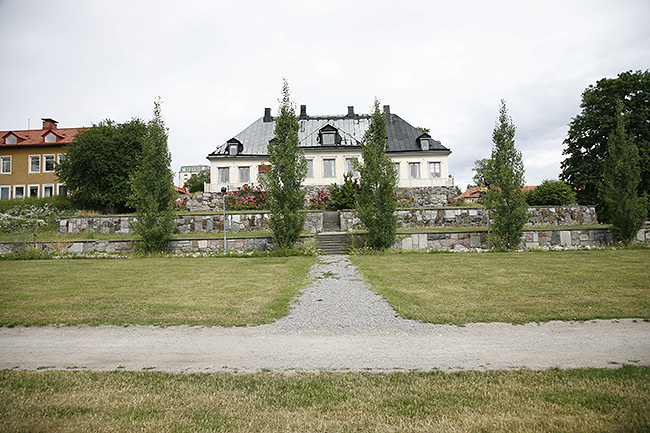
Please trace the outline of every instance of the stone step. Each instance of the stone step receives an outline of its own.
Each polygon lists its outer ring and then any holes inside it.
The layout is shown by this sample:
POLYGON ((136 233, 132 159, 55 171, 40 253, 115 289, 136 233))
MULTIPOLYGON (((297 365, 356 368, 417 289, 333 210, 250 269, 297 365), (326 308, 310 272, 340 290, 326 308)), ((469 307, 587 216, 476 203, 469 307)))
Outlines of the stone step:
POLYGON ((349 254, 349 249, 350 241, 348 233, 322 233, 316 236, 317 249, 324 255, 340 254, 349 254))

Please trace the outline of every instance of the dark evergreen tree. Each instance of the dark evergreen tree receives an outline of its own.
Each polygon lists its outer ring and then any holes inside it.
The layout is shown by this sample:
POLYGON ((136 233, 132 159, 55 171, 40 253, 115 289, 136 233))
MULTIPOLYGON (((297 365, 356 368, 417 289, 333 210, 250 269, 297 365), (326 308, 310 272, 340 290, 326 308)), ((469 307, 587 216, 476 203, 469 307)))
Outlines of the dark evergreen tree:
POLYGON ((623 103, 619 101, 616 108, 617 113, 615 130, 610 134, 608 142, 608 151, 603 164, 603 181, 599 190, 601 198, 607 209, 612 223, 611 231, 615 240, 627 244, 631 242, 645 221, 647 204, 647 196, 639 196, 637 190, 641 179, 639 161, 639 152, 633 141, 627 136, 623 123, 623 103))
POLYGON ((507 113, 505 101, 502 100, 498 119, 493 134, 493 145, 491 157, 487 162, 485 172, 485 179, 489 186, 489 193, 483 196, 486 208, 491 211, 491 217, 494 222, 490 241, 498 250, 511 250, 516 248, 520 245, 523 232, 523 227, 528 217, 526 204, 522 190, 524 183, 524 170, 521 153, 515 147, 515 133, 516 129, 511 118, 507 113))
POLYGON ((394 194, 397 183, 397 179, 394 164, 386 152, 386 143, 387 139, 386 126, 387 119, 379 110, 379 101, 375 99, 370 125, 363 138, 361 145, 361 154, 362 160, 356 164, 359 175, 360 192, 357 203, 356 214, 367 229, 366 244, 370 248, 381 250, 391 247, 395 243, 397 218, 396 214, 397 206, 394 194))
POLYGON ((175 228, 175 216, 173 210, 173 200, 176 194, 172 187, 173 181, 173 173, 171 169, 171 156, 167 143, 168 133, 161 115, 160 98, 154 104, 154 116, 147 126, 147 134, 143 143, 143 151, 140 166, 131 178, 132 192, 131 200, 136 209, 137 215, 136 220, 133 224, 134 229, 143 239, 142 248, 147 252, 161 251, 166 248, 175 228))
POLYGON ((601 221, 609 221, 609 216, 599 193, 604 173, 604 161, 608 148, 608 140, 618 121, 616 114, 616 104, 619 99, 623 104, 622 115, 626 130, 638 149, 639 157, 637 161, 640 169, 639 195, 650 194, 650 72, 646 71, 629 72, 620 73, 616 79, 600 79, 595 85, 590 85, 582 94, 581 112, 571 121, 567 137, 563 143, 567 146, 563 153, 568 156, 561 164, 562 169, 561 178, 576 191, 579 204, 598 204, 598 214, 601 221))
POLYGON ((307 172, 307 161, 303 153, 298 146, 298 137, 299 125, 294 106, 290 99, 290 94, 288 82, 284 80, 278 116, 275 121, 274 138, 268 143, 268 156, 270 164, 270 169, 262 182, 268 194, 268 202, 271 213, 270 223, 276 248, 283 249, 292 248, 303 229, 305 218, 305 214, 302 210, 304 206, 305 194, 301 187, 307 172))

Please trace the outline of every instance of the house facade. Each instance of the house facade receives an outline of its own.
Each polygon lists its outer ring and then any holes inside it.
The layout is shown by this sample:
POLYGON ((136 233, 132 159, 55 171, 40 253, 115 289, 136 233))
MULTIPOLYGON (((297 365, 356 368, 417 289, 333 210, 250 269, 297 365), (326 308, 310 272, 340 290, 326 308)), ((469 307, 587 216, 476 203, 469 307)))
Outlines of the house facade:
POLYGON ((185 182, 190 179, 191 175, 198 174, 203 171, 210 171, 210 165, 188 165, 186 166, 181 166, 179 173, 178 184, 180 187, 184 187, 185 182))
POLYGON ((54 171, 55 165, 65 151, 65 146, 71 143, 73 138, 82 128, 58 128, 55 120, 48 118, 43 118, 42 129, 0 131, 0 199, 18 199, 28 197, 47 197, 68 193, 65 185, 60 182, 54 171))
MULTIPOLYGON (((308 163, 308 171, 303 185, 316 186, 329 185, 333 183, 342 184, 345 172, 357 175, 353 167, 353 161, 361 158, 360 144, 370 124, 371 114, 354 114, 354 107, 348 107, 347 115, 308 115, 306 105, 301 105, 299 117, 299 147, 303 150, 308 163)), ((397 169, 400 187, 420 187, 453 186, 453 179, 449 177, 448 158, 451 151, 429 135, 414 127, 392 112, 387 104, 383 109, 387 120, 387 137, 386 152, 391 158, 397 169)), ((205 186, 205 192, 220 192, 222 187, 233 190, 245 184, 255 183, 259 184, 264 173, 268 168, 268 156, 267 145, 274 135, 275 121, 270 108, 266 108, 263 116, 241 132, 220 146, 207 157, 210 162, 210 183, 205 186)))

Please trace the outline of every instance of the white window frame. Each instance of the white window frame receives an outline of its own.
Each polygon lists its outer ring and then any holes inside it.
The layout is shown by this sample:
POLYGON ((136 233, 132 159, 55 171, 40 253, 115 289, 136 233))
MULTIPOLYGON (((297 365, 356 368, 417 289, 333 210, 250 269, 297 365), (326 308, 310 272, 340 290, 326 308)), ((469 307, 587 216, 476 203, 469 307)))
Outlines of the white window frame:
POLYGON ((441 169, 442 167, 441 162, 437 161, 431 161, 428 163, 429 171, 429 176, 434 179, 438 179, 442 177, 442 173, 441 169))
POLYGON ((358 177, 360 173, 356 170, 355 170, 352 164, 352 161, 358 161, 359 157, 357 156, 349 156, 345 158, 345 174, 350 173, 354 176, 352 177, 358 177))
POLYGON ((336 178, 336 158, 323 158, 323 178, 336 178), (328 173, 327 167, 326 163, 331 163, 331 173, 328 173))
POLYGON ((28 172, 31 173, 36 174, 41 172, 41 156, 39 155, 29 155, 28 158, 28 172), (33 161, 36 161, 38 164, 38 171, 33 171, 33 161))
POLYGON ((250 175, 251 169, 250 171, 250 166, 238 166, 238 174, 239 182, 242 183, 249 183, 250 181, 250 175), (246 174, 245 179, 243 178, 242 173, 242 169, 246 174))
POLYGON ((56 170, 54 170, 56 162, 56 155, 54 154, 47 154, 43 155, 43 166, 42 164, 43 169, 43 173, 52 173, 56 170), (51 157, 52 161, 52 169, 50 170, 47 169, 47 161, 46 163, 48 157, 51 157))
POLYGON ((52 132, 50 132, 44 136, 44 142, 47 143, 56 143, 57 139, 57 135, 52 132))
POLYGON ((420 179, 421 177, 421 163, 419 162, 409 162, 408 165, 408 175, 409 179, 420 179), (415 168, 413 167, 417 167, 417 173, 413 173, 412 168, 415 168), (416 176, 413 175, 416 174, 416 176))
POLYGON ((14 185, 13 192, 13 197, 17 199, 24 198, 25 198, 25 185, 14 185), (16 191, 20 188, 22 188, 22 195, 19 196, 16 191))
POLYGON ((401 177, 401 162, 394 162, 394 165, 396 174, 396 178, 399 180, 401 177))
POLYGON ((231 144, 229 145, 229 149, 228 151, 230 156, 236 156, 238 153, 238 149, 239 145, 237 144, 231 144))
POLYGON ((310 178, 310 179, 314 178, 314 159, 312 158, 307 158, 307 169, 306 178, 310 178))
POLYGON ((27 187, 27 196, 31 198, 32 197, 40 198, 40 185, 38 184, 29 184, 27 187), (36 195, 35 196, 31 194, 32 189, 33 189, 36 191, 36 195))
POLYGON ((13 134, 11 134, 5 138, 5 144, 9 144, 7 145, 13 144, 17 144, 17 137, 13 134))
POLYGON ((229 183, 230 181, 230 167, 217 167, 217 179, 218 183, 229 183))
POLYGON ((60 183, 56 185, 56 195, 63 195, 67 196, 67 184, 64 183, 60 183), (62 188, 65 188, 65 194, 62 194, 62 188))
POLYGON ((12 156, 10 155, 6 155, 4 156, 0 156, 0 174, 12 174, 12 156), (9 166, 9 170, 5 172, 5 160, 8 160, 9 166))
POLYGON ((43 185, 42 186, 42 197, 53 197, 55 194, 55 188, 54 184, 45 184, 43 185), (50 195, 47 195, 46 192, 46 188, 51 188, 51 191, 50 195))
POLYGON ((5 199, 11 199, 11 186, 9 185, 0 185, 0 199, 2 199, 2 190, 6 190, 7 192, 7 198, 5 199))

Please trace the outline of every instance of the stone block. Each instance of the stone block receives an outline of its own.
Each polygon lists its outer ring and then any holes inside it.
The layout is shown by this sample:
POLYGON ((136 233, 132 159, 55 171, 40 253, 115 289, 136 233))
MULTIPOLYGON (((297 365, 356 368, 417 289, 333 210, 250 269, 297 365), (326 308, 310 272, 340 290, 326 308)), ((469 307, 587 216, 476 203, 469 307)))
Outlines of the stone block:
POLYGON ((572 242, 571 233, 570 231, 560 231, 559 238, 560 236, 560 245, 563 246, 571 246, 572 242))

